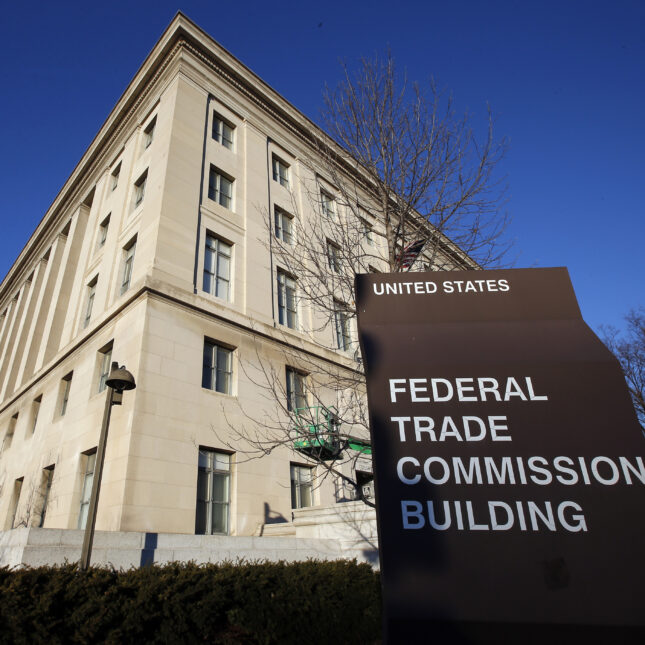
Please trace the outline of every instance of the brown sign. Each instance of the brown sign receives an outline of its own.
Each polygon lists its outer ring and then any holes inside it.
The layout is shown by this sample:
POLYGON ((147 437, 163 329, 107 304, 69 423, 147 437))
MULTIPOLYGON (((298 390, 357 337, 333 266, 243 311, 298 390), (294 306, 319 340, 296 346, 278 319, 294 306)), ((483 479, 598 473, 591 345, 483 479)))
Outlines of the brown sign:
POLYGON ((356 283, 359 332, 366 368, 374 460, 384 598, 389 643, 422 638, 428 629, 453 629, 479 642, 518 630, 512 639, 526 637, 528 625, 550 638, 571 628, 585 635, 633 634, 645 624, 645 443, 618 362, 583 321, 566 269, 545 269, 360 275, 356 283))

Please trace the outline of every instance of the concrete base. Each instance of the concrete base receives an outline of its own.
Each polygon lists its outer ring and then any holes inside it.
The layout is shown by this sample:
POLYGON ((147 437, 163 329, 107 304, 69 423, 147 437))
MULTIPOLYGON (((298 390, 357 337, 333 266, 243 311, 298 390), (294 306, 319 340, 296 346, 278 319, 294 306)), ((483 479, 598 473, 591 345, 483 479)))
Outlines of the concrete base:
MULTIPOLYGON (((200 563, 244 560, 299 561, 310 559, 332 560, 354 558, 378 567, 378 555, 374 511, 358 501, 346 504, 295 510, 293 523, 265 525, 262 536, 246 537, 130 532, 114 532, 96 531, 94 539, 91 564, 126 569, 153 563, 161 564, 176 561, 193 561, 200 563)), ((30 528, 22 527, 0 533, 0 566, 36 566, 79 562, 84 531, 78 530, 30 528)))

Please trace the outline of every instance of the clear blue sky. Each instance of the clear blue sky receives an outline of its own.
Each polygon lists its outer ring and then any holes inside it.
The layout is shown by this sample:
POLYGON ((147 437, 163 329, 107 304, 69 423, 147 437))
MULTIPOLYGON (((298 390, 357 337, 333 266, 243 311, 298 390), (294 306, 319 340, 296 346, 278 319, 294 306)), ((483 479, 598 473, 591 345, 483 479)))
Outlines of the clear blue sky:
POLYGON ((645 6, 643 0, 579 1, 430 0, 414 2, 353 1, 297 2, 184 2, 181 6, 165 0, 128 2, 113 0, 107 3, 72 2, 4 4, 0 58, 2 146, 0 181, 3 233, 0 239, 0 275, 4 276, 131 78, 179 8, 311 119, 317 120, 323 84, 335 85, 340 77, 339 58, 352 65, 360 56, 381 52, 389 45, 399 67, 407 69, 409 79, 425 80, 431 76, 453 92, 458 108, 471 110, 476 120, 484 116, 487 102, 497 116, 497 135, 510 138, 510 150, 502 169, 508 185, 507 211, 514 219, 509 233, 515 240, 516 266, 568 266, 586 321, 595 328, 604 323, 621 326, 624 312, 645 302, 643 248, 645 228, 645 6))

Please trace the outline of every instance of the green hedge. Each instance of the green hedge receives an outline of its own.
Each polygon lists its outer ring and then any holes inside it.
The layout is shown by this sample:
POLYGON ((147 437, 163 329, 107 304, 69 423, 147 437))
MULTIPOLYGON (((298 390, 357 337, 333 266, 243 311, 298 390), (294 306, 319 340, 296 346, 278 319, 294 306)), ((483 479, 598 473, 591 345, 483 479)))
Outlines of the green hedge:
POLYGON ((121 572, 103 568, 93 568, 83 573, 76 565, 19 569, 0 568, 0 642, 13 644, 32 643, 64 644, 71 643, 272 643, 373 643, 380 639, 380 589, 378 575, 368 565, 345 561, 322 562, 308 561, 297 563, 272 562, 207 565, 188 563, 153 566, 121 572))

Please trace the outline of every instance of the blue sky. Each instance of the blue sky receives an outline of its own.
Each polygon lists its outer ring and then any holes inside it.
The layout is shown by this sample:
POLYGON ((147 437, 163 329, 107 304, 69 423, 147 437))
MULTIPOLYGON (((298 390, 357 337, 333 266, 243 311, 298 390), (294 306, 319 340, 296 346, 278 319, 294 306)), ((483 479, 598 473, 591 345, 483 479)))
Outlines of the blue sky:
POLYGON ((3 234, 0 239, 0 275, 4 276, 146 55, 179 8, 311 119, 317 119, 324 84, 335 85, 340 77, 340 58, 352 66, 357 59, 390 48, 398 66, 407 70, 408 78, 423 81, 431 77, 453 93, 458 109, 471 111, 475 124, 483 120, 488 102, 496 116, 497 135, 508 137, 511 148, 500 169, 506 177, 516 267, 568 266, 585 319, 595 330, 602 323, 622 326, 622 316, 631 308, 645 303, 643 266, 645 155, 645 3, 640 0, 519 2, 483 0, 372 2, 195 2, 112 2, 101 4, 65 2, 4 6, 0 56, 2 146, 0 182, 3 234))

